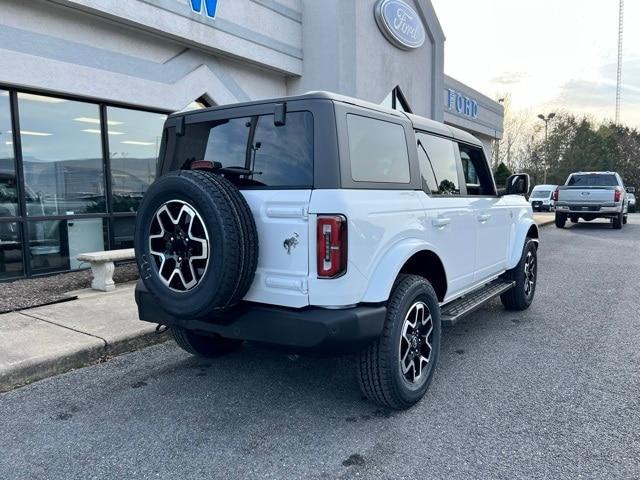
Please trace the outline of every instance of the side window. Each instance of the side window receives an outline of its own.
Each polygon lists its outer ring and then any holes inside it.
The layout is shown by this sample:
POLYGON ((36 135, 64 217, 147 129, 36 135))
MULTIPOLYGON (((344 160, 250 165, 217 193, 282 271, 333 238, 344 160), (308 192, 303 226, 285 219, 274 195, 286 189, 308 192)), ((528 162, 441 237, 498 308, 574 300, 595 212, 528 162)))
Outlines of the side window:
POLYGON ((357 115, 348 114, 347 121, 352 179, 357 182, 406 183, 410 183, 409 157, 404 129, 401 125, 394 123, 357 115))
POLYGON ((455 145, 451 140, 419 132, 416 132, 418 153, 422 178, 423 188, 433 194, 442 195, 460 195, 460 188, 455 150, 455 145))
POLYGON ((481 149, 465 145, 459 145, 461 161, 468 195, 495 195, 495 191, 490 171, 481 149))

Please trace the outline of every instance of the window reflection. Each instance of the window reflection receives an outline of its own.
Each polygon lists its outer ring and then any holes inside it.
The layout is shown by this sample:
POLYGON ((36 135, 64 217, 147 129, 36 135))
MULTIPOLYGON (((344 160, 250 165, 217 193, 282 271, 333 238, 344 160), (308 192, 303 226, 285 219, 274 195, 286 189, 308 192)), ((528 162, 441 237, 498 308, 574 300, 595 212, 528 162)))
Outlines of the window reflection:
POLYGON ((103 219, 70 219, 66 220, 29 222, 29 259, 33 273, 40 273, 63 270, 73 270, 90 267, 91 266, 78 261, 76 257, 82 253, 85 253, 104 250, 105 246, 104 240, 106 231, 103 219))
POLYGON ((133 248, 133 238, 136 218, 133 216, 126 216, 124 217, 113 217, 112 222, 113 242, 112 249, 120 249, 133 248))
POLYGON ((155 179, 158 155, 163 128, 166 115, 112 107, 108 107, 107 111, 109 139, 109 148, 111 167, 113 208, 114 212, 136 212, 142 197, 148 187, 155 179))
POLYGON ((30 94, 18 93, 21 136, 27 215, 71 215, 81 213, 104 213, 106 209, 99 113, 99 107, 92 104, 30 94))
POLYGON ((10 112, 10 105, 8 92, 0 90, 0 217, 12 217, 18 215, 18 198, 16 177, 14 151, 10 112))
POLYGON ((24 271, 22 260, 22 245, 19 226, 18 223, 0 222, 0 280, 22 276, 24 271))

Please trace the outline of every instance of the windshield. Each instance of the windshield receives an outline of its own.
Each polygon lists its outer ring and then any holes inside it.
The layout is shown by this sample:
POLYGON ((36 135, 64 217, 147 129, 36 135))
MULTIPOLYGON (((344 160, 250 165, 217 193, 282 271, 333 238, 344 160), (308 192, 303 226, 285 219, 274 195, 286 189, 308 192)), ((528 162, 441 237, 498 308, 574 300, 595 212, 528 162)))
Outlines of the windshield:
POLYGON ((547 190, 538 190, 536 191, 534 190, 531 195, 531 198, 547 198, 551 195, 551 191, 547 190))
POLYGON ((618 182, 616 176, 612 174, 574 174, 569 179, 567 185, 570 186, 588 187, 599 186, 618 186, 618 182))

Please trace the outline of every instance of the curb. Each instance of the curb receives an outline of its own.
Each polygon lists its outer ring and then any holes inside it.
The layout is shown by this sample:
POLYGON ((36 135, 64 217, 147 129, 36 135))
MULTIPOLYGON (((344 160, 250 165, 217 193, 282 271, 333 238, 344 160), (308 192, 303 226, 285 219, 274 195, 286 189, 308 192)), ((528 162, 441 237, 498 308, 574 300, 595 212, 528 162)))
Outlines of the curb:
POLYGON ((169 339, 168 333, 164 332, 159 334, 154 331, 121 338, 109 344, 99 337, 94 337, 96 341, 92 345, 75 350, 67 351, 60 355, 48 355, 27 360, 15 368, 0 374, 0 393, 7 392, 43 379, 88 366, 105 362, 114 357, 164 342, 169 339))

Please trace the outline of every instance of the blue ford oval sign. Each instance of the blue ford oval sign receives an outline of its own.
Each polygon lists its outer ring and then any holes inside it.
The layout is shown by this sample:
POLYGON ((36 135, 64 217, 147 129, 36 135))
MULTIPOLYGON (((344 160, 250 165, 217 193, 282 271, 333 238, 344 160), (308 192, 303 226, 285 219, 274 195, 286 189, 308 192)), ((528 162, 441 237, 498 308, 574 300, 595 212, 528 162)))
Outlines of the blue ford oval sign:
POLYGON ((426 37, 425 29, 421 19, 415 10, 405 2, 401 0, 378 0, 374 8, 375 19, 381 31, 390 42, 397 47, 406 50, 416 49, 420 47, 424 44, 426 37))

